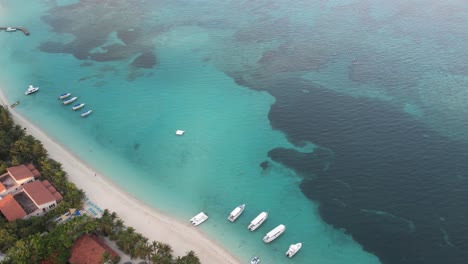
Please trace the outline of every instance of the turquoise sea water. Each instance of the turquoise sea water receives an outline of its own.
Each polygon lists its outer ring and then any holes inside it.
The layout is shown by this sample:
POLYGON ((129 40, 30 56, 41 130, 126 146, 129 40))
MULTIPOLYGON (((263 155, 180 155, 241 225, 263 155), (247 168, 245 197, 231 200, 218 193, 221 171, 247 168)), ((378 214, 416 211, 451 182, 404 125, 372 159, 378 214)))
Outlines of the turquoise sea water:
MULTIPOLYGON (((0 25, 24 25, 31 31, 31 35, 0 33, 0 41, 2 48, 1 65, 9 65, 0 72, 2 88, 10 101, 21 100, 18 111, 90 165, 136 197, 157 208, 184 221, 201 210, 209 213, 210 219, 200 228, 246 263, 254 254, 260 256, 265 263, 345 263, 352 259, 356 263, 378 263, 377 258, 366 252, 348 236, 323 224, 316 211, 316 205, 304 197, 298 187, 300 178, 286 168, 273 163, 265 172, 258 164, 268 159, 267 152, 274 147, 293 147, 281 132, 272 130, 268 118, 269 107, 275 99, 267 93, 255 91, 239 86, 203 56, 211 48, 220 50, 215 40, 227 32, 213 33, 195 26, 188 25, 175 28, 152 40, 159 65, 153 69, 136 70, 139 77, 134 80, 128 81, 129 62, 134 58, 108 62, 93 62, 91 66, 79 67, 83 62, 68 54, 40 52, 39 47, 42 42, 52 41, 67 42, 74 38, 67 34, 56 34, 40 18, 48 12, 48 5, 41 1, 24 5, 23 1, 1 1, 0 25), (68 106, 63 106, 56 96, 69 91, 94 112, 89 118, 83 119, 68 106), (287 225, 287 231, 279 240, 267 245, 262 242, 263 235, 280 223, 287 225), (271 217, 254 234, 247 231, 246 226, 260 211, 268 211, 271 217), (226 219, 228 213, 241 202, 248 204, 244 213, 235 223, 229 223, 226 219), (293 259, 285 259, 284 254, 290 244, 300 242, 304 245, 302 251, 293 259), (24 90, 30 83, 42 88, 38 94, 24 97, 24 90), (175 129, 183 129, 187 131, 183 137, 174 136, 175 129)), ((107 43, 114 43, 116 36, 111 34, 107 38, 107 43)), ((67 5, 66 1, 60 1, 60 5, 67 5)))
MULTIPOLYGON (((319 216, 318 205, 305 197, 298 186, 304 180, 291 169, 269 159, 269 151, 278 148, 294 149, 300 152, 311 152, 316 147, 313 142, 290 142, 282 131, 272 129, 270 107, 277 101, 273 94, 283 100, 275 112, 296 118, 286 120, 290 127, 298 127, 311 102, 321 103, 320 99, 300 100, 317 94, 338 93, 323 109, 335 110, 333 102, 345 97, 363 98, 390 105, 426 124, 444 136, 466 141, 467 87, 465 18, 459 13, 465 6, 462 1, 371 1, 360 0, 280 1, 177 1, 75 0, 46 1, 0 0, 0 26, 26 26, 32 34, 0 32, 1 57, 0 85, 11 102, 21 100, 18 111, 91 166, 140 200, 184 221, 200 211, 205 211, 211 218, 199 228, 246 263, 254 255, 260 256, 264 263, 379 263, 378 257, 367 252, 344 231, 327 225, 319 216), (85 120, 56 98, 64 92, 70 92, 95 112, 85 120), (261 239, 265 233, 281 223, 287 225, 287 231, 272 244, 264 244, 261 239), (253 234, 245 228, 260 211, 268 211, 271 217, 253 234), (246 203, 246 211, 234 224, 225 220, 230 211, 240 203, 246 203), (283 256, 291 243, 303 242, 303 248, 292 260, 283 256), (25 97, 24 92, 29 84, 41 87, 40 93, 25 97), (177 128, 188 131, 181 138, 174 135, 177 128), (264 170, 258 165, 265 161, 270 165, 264 170), (421 4, 432 8, 419 9, 421 4)), ((366 142, 357 136, 344 140, 347 134, 318 127, 319 116, 303 127, 325 131, 323 142, 346 141, 366 142)), ((353 190, 345 180, 334 180, 342 188, 353 190)), ((358 153, 351 142, 345 153, 358 153)), ((307 131, 293 131, 291 135, 306 135, 307 131)), ((372 213, 380 208, 366 208, 359 208, 372 213)), ((339 130, 341 126, 321 121, 339 130)))

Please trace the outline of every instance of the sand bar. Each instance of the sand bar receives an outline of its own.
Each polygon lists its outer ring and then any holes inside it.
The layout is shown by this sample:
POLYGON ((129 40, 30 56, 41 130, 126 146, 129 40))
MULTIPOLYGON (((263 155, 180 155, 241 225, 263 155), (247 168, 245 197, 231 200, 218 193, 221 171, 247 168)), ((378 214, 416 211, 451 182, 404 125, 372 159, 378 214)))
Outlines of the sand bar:
MULTIPOLYGON (((95 171, 81 160, 79 159, 64 147, 56 142, 40 129, 25 118, 16 112, 14 108, 8 107, 11 113, 15 122, 26 129, 27 133, 33 136, 42 142, 43 146, 47 149, 49 156, 63 165, 63 169, 67 172, 70 181, 74 182, 79 188, 84 190, 87 196, 101 207, 106 208, 117 213, 125 223, 126 225, 131 226, 150 240, 165 242, 171 245, 175 255, 183 255, 190 250, 194 250, 203 264, 240 263, 240 261, 226 250, 210 239, 196 228, 191 226, 189 222, 182 222, 177 219, 168 216, 143 203, 132 196, 115 185, 105 177, 101 175, 95 175, 95 171)), ((9 105, 11 104, 0 89, 0 98, 4 104, 9 105)))

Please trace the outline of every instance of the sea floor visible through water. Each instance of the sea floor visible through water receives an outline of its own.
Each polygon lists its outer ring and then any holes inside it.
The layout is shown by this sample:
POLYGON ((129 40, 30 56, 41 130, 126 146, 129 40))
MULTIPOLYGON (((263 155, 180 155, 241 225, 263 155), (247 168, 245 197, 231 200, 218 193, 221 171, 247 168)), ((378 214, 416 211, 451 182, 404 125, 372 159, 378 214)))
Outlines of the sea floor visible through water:
POLYGON ((153 69, 137 71, 138 78, 130 81, 123 72, 128 71, 128 61, 106 62, 91 62, 87 65, 68 54, 42 52, 37 48, 44 41, 70 41, 70 36, 53 33, 40 18, 48 10, 44 2, 24 5, 19 1, 2 6, 1 24, 25 25, 32 32, 31 36, 1 33, 0 38, 4 52, 0 60, 1 65, 10 65, 0 73, 1 86, 10 101, 21 100, 18 111, 81 159, 131 194, 162 211, 185 221, 200 211, 206 212, 211 218, 199 227, 231 252, 247 262, 254 255, 260 256, 265 263, 348 263, 352 259, 354 263, 378 263, 377 258, 366 252, 347 235, 324 224, 318 215, 316 205, 304 197, 298 186, 301 180, 294 172, 269 160, 267 154, 269 150, 278 147, 294 148, 281 132, 272 130, 267 115, 274 98, 265 92, 259 92, 240 86, 193 50, 212 45, 209 32, 186 28, 175 29, 155 40, 158 65, 153 69), (66 91, 80 98, 75 102, 86 103, 84 110, 92 109, 94 113, 87 118, 81 118, 78 113, 63 105, 57 97, 66 91), (262 236, 279 224, 286 224, 287 230, 281 237, 269 244, 263 243, 262 236), (261 211, 269 212, 270 218, 255 232, 248 232, 247 225, 261 211), (241 203, 247 204, 244 213, 234 224, 225 219, 230 211, 241 203), (291 243, 303 242, 303 248, 292 260, 283 256, 291 243), (41 87, 35 95, 24 96, 24 91, 29 84, 41 87), (181 138, 175 135, 177 128, 187 132, 181 138), (259 166, 266 160, 270 164, 265 170, 259 166))

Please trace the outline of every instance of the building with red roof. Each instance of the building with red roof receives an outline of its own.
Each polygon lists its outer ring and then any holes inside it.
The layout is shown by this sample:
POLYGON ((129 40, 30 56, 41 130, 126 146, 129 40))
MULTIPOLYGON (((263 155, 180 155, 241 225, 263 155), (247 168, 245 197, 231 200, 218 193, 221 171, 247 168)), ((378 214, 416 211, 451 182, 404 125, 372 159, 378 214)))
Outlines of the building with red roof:
POLYGON ((18 191, 13 194, 9 194, 0 201, 0 210, 8 221, 11 221, 22 218, 28 218, 32 216, 41 216, 56 207, 59 202, 63 199, 62 195, 51 185, 49 181, 32 181, 34 182, 29 182, 23 185, 20 191, 18 191))
POLYGON ((0 176, 0 197, 3 197, 9 194, 17 191, 22 189, 22 185, 26 183, 34 181, 41 176, 39 172, 32 164, 22 165, 15 166, 7 168, 7 172, 0 176))
POLYGON ((106 251, 111 257, 118 257, 119 255, 113 250, 101 239, 95 235, 89 235, 85 234, 77 240, 75 242, 71 249, 71 256, 68 262, 71 264, 101 264, 106 251))
POLYGON ((1 199, 0 202, 0 211, 3 215, 8 221, 12 221, 26 217, 26 213, 19 203, 15 200, 12 194, 8 194, 8 195, 1 199))

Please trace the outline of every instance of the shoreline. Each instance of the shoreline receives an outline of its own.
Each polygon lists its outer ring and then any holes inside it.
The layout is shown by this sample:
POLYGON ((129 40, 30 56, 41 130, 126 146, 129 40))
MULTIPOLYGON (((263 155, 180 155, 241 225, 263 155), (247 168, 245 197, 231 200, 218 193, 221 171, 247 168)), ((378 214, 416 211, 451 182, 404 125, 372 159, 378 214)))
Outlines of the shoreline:
POLYGON ((49 157, 61 163, 64 171, 68 174, 68 179, 85 192, 86 196, 98 204, 101 208, 116 212, 126 225, 133 228, 151 241, 157 241, 168 243, 173 249, 174 256, 183 256, 188 250, 193 250, 199 258, 202 263, 242 263, 237 258, 196 228, 190 225, 188 221, 184 223, 177 219, 162 213, 134 197, 129 193, 117 186, 105 176, 98 174, 87 164, 74 155, 63 146, 56 142, 43 131, 24 117, 15 111, 15 109, 10 107, 10 102, 0 88, 0 98, 3 103, 7 105, 10 112, 16 124, 21 126, 26 129, 27 134, 31 135, 41 142, 48 153, 49 157))

